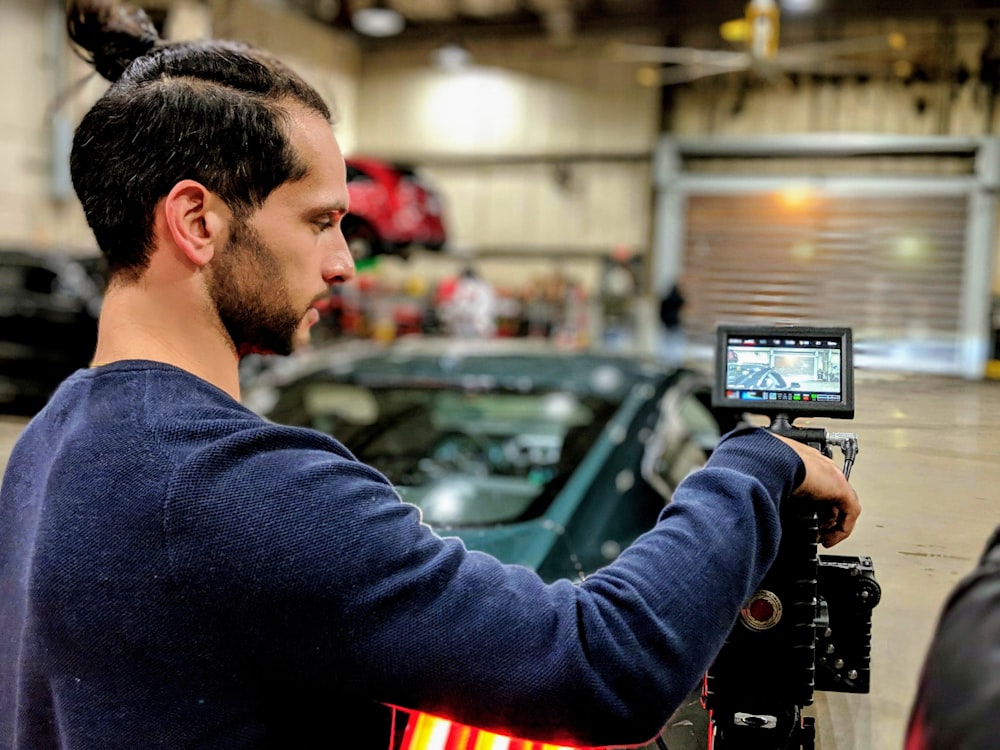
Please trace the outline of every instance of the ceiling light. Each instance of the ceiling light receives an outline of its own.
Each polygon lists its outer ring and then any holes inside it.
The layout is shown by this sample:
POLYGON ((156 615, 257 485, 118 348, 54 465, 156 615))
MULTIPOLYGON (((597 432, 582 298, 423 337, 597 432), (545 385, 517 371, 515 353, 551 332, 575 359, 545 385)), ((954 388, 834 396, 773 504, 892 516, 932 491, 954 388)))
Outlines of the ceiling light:
POLYGON ((472 62, 472 55, 468 48, 460 43, 449 43, 434 49, 431 53, 432 63, 437 67, 446 70, 452 71, 461 69, 466 67, 472 62))
POLYGON ((405 21, 402 15, 395 10, 387 7, 380 3, 376 4, 354 11, 351 16, 352 27, 360 34, 373 37, 389 37, 397 35, 402 32, 405 26, 405 21))

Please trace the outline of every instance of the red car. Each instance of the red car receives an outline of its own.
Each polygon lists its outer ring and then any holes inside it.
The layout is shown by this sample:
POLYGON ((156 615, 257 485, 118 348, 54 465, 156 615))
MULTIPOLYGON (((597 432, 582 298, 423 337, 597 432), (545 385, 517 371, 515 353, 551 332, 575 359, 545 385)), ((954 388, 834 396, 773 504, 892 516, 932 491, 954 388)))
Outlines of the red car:
POLYGON ((440 197, 430 185, 410 167, 373 158, 354 156, 345 159, 351 212, 343 221, 343 230, 356 261, 385 253, 395 253, 405 257, 413 244, 439 251, 444 245, 446 237, 440 197))

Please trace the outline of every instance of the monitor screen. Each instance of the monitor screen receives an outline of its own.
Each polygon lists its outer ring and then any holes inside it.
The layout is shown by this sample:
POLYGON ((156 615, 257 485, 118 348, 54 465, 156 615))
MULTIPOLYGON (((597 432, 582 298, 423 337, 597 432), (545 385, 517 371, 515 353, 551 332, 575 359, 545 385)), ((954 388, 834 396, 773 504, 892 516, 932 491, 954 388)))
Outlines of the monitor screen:
POLYGON ((713 405, 766 414, 810 415, 851 418, 854 411, 851 333, 850 328, 722 326, 718 329, 713 405))

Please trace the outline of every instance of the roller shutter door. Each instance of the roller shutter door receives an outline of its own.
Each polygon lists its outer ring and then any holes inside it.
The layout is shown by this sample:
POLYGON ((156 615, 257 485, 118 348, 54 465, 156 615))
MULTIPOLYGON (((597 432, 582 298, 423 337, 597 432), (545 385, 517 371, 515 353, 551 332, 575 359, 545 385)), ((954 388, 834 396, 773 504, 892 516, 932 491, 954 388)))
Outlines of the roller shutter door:
POLYGON ((688 302, 684 317, 692 343, 710 344, 718 322, 739 321, 772 324, 850 325, 854 330, 857 351, 885 355, 902 369, 953 372, 958 340, 968 198, 963 196, 847 197, 843 195, 780 195, 773 192, 731 195, 692 195, 688 196, 683 268, 688 302))

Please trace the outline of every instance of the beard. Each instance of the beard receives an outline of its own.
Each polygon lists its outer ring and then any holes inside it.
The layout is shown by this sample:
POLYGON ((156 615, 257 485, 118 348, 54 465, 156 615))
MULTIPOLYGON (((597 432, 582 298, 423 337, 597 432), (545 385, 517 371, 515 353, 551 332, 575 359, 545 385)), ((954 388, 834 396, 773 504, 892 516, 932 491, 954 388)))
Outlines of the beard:
POLYGON ((246 221, 234 218, 231 227, 231 233, 225 245, 209 266, 208 291, 222 325, 231 340, 237 355, 241 357, 251 353, 288 355, 294 348, 297 329, 305 314, 292 304, 283 269, 273 252, 246 221))

